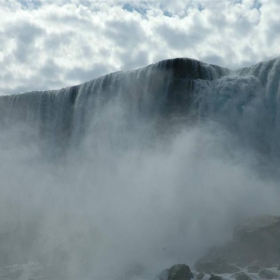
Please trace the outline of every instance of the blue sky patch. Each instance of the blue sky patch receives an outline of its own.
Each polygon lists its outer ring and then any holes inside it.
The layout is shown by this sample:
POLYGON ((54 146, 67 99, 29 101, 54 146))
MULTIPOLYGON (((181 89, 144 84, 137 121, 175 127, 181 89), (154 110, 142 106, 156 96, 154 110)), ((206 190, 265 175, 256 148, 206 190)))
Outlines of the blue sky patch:
POLYGON ((172 13, 171 13, 168 11, 164 11, 164 15, 168 17, 172 17, 173 16, 172 13))
POLYGON ((36 9, 40 7, 41 5, 41 1, 39 0, 18 0, 18 1, 21 5, 23 9, 27 9, 31 8, 31 7, 36 9))
POLYGON ((145 15, 147 13, 147 9, 139 7, 140 6, 135 6, 127 3, 122 6, 123 9, 128 11, 131 12, 135 11, 143 15, 145 15))

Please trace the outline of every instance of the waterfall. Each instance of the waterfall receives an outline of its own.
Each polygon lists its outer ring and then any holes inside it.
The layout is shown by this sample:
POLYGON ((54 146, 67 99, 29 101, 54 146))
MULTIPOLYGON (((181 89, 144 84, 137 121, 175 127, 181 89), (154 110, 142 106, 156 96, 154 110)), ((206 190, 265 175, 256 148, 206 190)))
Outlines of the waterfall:
POLYGON ((0 97, 1 121, 5 128, 21 124, 32 128, 38 141, 43 140, 50 147, 58 152, 54 147, 58 148, 62 142, 64 149, 74 138, 76 143, 81 137, 89 123, 108 103, 118 100, 122 103, 129 120, 142 118, 148 121, 172 113, 177 114, 181 113, 186 114, 191 106, 194 81, 198 79, 209 81, 217 79, 229 73, 229 70, 213 65, 208 65, 195 60, 187 59, 174 59, 159 62, 141 69, 127 72, 118 72, 103 76, 83 84, 58 90, 30 92, 0 97))
POLYGON ((159 62, 137 70, 112 73, 82 84, 58 90, 40 91, 0 96, 0 174, 1 178, 0 195, 0 268, 21 265, 32 274, 35 265, 40 271, 32 279, 131 279, 134 272, 137 279, 154 279, 156 273, 171 265, 184 262, 191 265, 208 247, 228 240, 234 223, 244 218, 260 214, 279 214, 279 183, 278 166, 280 158, 279 107, 280 58, 261 63, 242 69, 232 70, 186 58, 178 58, 159 62))

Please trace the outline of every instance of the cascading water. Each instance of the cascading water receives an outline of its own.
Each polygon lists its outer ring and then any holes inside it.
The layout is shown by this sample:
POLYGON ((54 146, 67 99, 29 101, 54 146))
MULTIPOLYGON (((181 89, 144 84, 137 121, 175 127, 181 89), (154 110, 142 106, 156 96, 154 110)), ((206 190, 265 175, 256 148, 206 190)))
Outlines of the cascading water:
POLYGON ((191 102, 191 95, 193 83, 197 79, 210 80, 217 79, 230 71, 216 66, 212 66, 188 59, 174 59, 160 62, 138 70, 124 73, 119 72, 104 76, 81 85, 67 88, 55 91, 35 92, 6 96, 2 96, 0 104, 1 107, 2 119, 10 125, 16 125, 20 122, 34 127, 35 133, 38 134, 38 138, 48 139, 48 145, 53 148, 53 144, 58 144, 73 138, 81 138, 80 133, 84 132, 85 127, 90 121, 96 119, 107 104, 116 102, 121 103, 123 107, 122 110, 127 114, 127 118, 131 123, 134 118, 139 123, 139 118, 149 121, 172 111, 178 114, 178 112, 187 112, 191 102))
POLYGON ((192 263, 206 248, 230 238, 231 225, 242 218, 263 213, 279 214, 279 193, 277 169, 280 155, 279 128, 279 96, 280 59, 276 59, 247 68, 234 71, 189 59, 175 59, 160 62, 135 71, 113 73, 80 85, 55 91, 33 92, 0 97, 1 135, 0 151, 2 160, 1 172, 2 184, 0 191, 0 224, 0 267, 20 264, 27 268, 22 275, 27 275, 34 262, 39 262, 39 272, 32 278, 63 279, 135 279, 149 279, 168 265, 180 262, 192 263))

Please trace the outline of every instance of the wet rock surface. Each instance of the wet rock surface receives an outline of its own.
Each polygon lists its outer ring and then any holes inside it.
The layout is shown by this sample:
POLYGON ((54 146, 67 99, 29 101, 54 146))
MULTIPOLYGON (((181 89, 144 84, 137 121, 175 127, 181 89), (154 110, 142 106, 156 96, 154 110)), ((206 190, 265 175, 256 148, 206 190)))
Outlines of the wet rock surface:
MULTIPOLYGON (((249 280, 276 279, 280 280, 280 273, 277 267, 267 268, 261 268, 258 273, 254 272, 248 272, 248 267, 243 268, 239 268, 240 271, 233 273, 228 272, 226 273, 206 273, 198 272, 193 269, 193 273, 188 266, 184 264, 179 264, 173 266, 169 269, 164 270, 160 275, 160 276, 155 279, 160 280, 189 280, 193 278, 196 280, 203 280, 201 279, 210 280, 249 280)), ((257 264, 252 264, 254 265, 257 269, 257 264)))
POLYGON ((168 275, 167 280, 189 280, 193 278, 194 278, 193 274, 191 271, 189 266, 185 264, 179 264, 172 266, 168 271, 168 275))
POLYGON ((212 249, 203 257, 197 261, 195 266, 198 271, 209 273, 211 272, 215 273, 234 273, 234 266, 243 267, 248 267, 248 272, 253 273, 257 273, 261 268, 278 267, 280 260, 280 217, 268 215, 260 216, 245 221, 234 228, 233 233, 233 240, 226 244, 212 249), (223 266, 221 266, 221 260, 223 260, 223 266))
POLYGON ((221 277, 217 275, 212 274, 209 279, 210 280, 222 280, 222 277, 221 277))
POLYGON ((252 278, 245 273, 243 272, 238 272, 240 273, 236 273, 235 276, 235 280, 251 280, 252 278))

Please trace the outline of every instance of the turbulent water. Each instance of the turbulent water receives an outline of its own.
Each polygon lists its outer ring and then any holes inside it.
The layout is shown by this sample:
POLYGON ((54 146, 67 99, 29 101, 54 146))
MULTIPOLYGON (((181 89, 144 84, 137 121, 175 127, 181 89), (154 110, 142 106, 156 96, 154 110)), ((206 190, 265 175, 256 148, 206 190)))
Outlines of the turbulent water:
MULTIPOLYGON (((280 193, 278 172, 280 156, 280 99, 280 58, 235 71, 189 59, 166 60, 135 71, 113 73, 80 85, 55 91, 33 92, 0 97, 1 132, 0 153, 1 158, 0 215, 0 267, 21 264, 31 265, 37 261, 41 270, 35 278, 58 279, 154 279, 162 269, 179 262, 191 264, 210 246, 221 243, 230 238, 231 229, 234 223, 246 217, 259 214, 280 214, 279 205, 280 193)), ((20 279, 29 279, 28 271, 20 279)))

